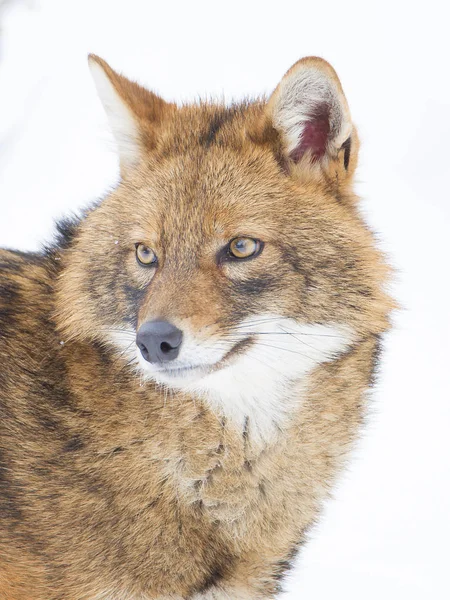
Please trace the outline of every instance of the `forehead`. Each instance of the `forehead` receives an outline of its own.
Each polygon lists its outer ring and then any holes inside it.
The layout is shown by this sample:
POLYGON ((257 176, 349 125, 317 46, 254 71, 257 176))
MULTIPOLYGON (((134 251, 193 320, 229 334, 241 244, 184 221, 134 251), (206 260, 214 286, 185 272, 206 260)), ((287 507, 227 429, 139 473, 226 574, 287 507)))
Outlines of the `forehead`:
POLYGON ((289 203, 292 193, 283 174, 279 172, 275 163, 261 151, 238 152, 224 148, 213 148, 209 149, 195 148, 189 152, 173 157, 148 169, 139 186, 133 193, 133 202, 139 225, 149 232, 162 231, 167 235, 188 231, 202 236, 250 234, 269 237, 277 231, 284 215, 283 206, 289 203))

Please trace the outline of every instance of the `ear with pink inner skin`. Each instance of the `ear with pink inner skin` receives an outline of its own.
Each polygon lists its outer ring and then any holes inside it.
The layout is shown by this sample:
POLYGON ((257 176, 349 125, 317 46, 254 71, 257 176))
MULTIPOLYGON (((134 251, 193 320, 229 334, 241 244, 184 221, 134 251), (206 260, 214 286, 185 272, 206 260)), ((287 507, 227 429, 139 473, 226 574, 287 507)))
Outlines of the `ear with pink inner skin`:
POLYGON ((325 60, 314 57, 308 57, 297 62, 285 75, 273 93, 269 101, 266 113, 273 127, 281 135, 283 156, 288 162, 295 163, 320 164, 337 157, 339 151, 343 148, 345 168, 348 167, 352 129, 352 125, 349 108, 339 80, 335 71, 325 60))

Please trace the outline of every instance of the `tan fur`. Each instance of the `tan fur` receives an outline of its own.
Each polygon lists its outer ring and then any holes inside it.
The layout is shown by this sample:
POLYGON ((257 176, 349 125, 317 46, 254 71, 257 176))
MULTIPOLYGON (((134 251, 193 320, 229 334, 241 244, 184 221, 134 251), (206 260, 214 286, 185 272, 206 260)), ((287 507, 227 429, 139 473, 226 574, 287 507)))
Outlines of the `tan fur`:
MULTIPOLYGON (((4 366, 0 381, 0 514, 0 598, 7 600, 110 600, 217 599, 254 600, 276 597, 280 579, 317 516, 362 424, 380 335, 389 328, 388 314, 393 305, 385 290, 388 270, 358 212, 352 186, 359 142, 354 127, 349 164, 344 167, 344 148, 315 161, 307 154, 296 163, 286 155, 283 135, 273 127, 274 99, 241 105, 229 114, 224 107, 208 104, 174 107, 115 73, 103 60, 90 58, 101 66, 137 124, 139 163, 132 168, 122 161, 122 182, 55 247, 42 256, 0 252, 0 358, 4 366), (252 435, 252 425, 240 430, 196 397, 142 380, 111 341, 110 331, 123 327, 136 299, 137 326, 151 318, 166 318, 204 338, 224 339, 235 326, 240 303, 233 287, 269 277, 275 291, 252 296, 252 314, 279 313, 305 323, 343 323, 354 333, 349 350, 315 368, 305 381, 295 382, 292 392, 299 404, 279 433, 262 443, 252 435), (252 235, 266 241, 262 256, 245 264, 217 266, 214 258, 223 244, 237 235, 252 235), (161 258, 155 273, 138 267, 134 254, 134 242, 146 242, 161 258), (293 246, 303 260, 292 259, 287 249, 293 246)), ((324 71, 344 95, 334 70, 320 58, 309 58, 297 63, 288 74, 311 65, 324 71)))

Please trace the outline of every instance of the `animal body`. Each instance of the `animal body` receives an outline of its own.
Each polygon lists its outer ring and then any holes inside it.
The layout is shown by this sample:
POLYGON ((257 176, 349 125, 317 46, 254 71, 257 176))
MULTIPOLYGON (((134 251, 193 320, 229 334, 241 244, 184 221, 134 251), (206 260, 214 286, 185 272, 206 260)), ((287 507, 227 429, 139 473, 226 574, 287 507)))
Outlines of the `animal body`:
POLYGON ((288 71, 270 98, 228 106, 210 103, 176 106, 114 72, 101 58, 91 56, 89 62, 119 148, 121 178, 116 188, 79 219, 60 223, 56 243, 37 254, 0 250, 0 599, 7 600, 256 600, 277 597, 282 577, 317 517, 360 429, 382 335, 388 328, 392 303, 385 290, 388 270, 359 211, 352 187, 359 142, 340 83, 331 65, 319 58, 303 58, 288 71))

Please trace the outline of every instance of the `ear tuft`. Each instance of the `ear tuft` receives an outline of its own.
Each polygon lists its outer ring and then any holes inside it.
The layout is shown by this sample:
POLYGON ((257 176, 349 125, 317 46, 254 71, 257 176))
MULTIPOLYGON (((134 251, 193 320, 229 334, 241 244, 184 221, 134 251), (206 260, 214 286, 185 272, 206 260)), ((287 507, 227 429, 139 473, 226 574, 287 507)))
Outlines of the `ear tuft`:
POLYGON ((314 163, 336 155, 351 134, 352 126, 348 105, 338 78, 333 68, 323 59, 312 57, 298 61, 285 75, 269 101, 268 110, 273 127, 281 134, 285 154, 293 163, 298 163, 305 157, 314 163))

